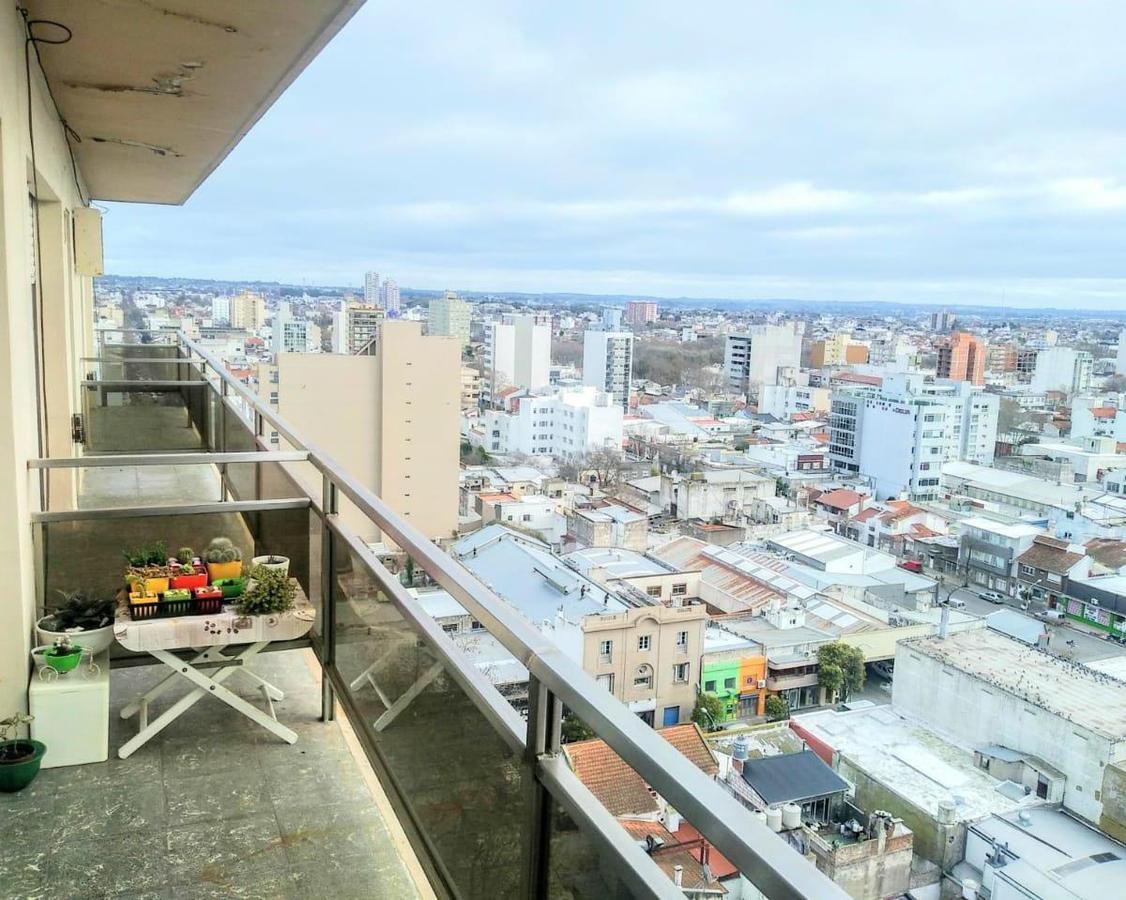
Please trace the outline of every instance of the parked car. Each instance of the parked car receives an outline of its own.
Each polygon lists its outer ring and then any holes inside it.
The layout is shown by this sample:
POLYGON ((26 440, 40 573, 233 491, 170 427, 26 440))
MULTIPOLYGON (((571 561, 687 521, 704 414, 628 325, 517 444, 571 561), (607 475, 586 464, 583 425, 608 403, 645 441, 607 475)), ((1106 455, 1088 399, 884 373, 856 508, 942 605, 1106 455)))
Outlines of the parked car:
POLYGON ((980 598, 988 602, 999 605, 1003 604, 1007 601, 1004 595, 995 591, 983 591, 978 594, 980 598))
POLYGON ((949 597, 946 602, 947 606, 953 609, 966 609, 966 602, 960 598, 953 597, 949 597))
POLYGON ((897 564, 899 568, 915 573, 920 573, 924 570, 921 562, 917 560, 905 560, 897 564))
POLYGON ((894 669, 894 660, 882 660, 877 662, 873 663, 872 668, 875 673, 882 678, 890 681, 893 677, 894 669))

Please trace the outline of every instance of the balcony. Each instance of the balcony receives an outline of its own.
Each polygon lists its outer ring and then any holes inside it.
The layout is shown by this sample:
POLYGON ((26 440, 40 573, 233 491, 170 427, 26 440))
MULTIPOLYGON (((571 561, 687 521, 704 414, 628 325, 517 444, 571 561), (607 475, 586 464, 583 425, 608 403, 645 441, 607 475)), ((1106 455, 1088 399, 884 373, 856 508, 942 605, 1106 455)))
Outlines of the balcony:
POLYGON ((100 765, 44 771, 32 790, 5 805, 29 831, 17 849, 0 852, 29 892, 68 897, 71 883, 110 895, 179 886, 192 895, 253 896, 678 897, 683 895, 568 768, 558 743, 563 705, 580 717, 769 898, 840 897, 842 893, 462 567, 386 507, 188 339, 126 332, 82 364, 87 456, 31 461, 29 475, 49 499, 45 511, 33 514, 41 599, 78 584, 110 592, 119 584, 121 548, 160 535, 172 545, 204 546, 212 535, 225 534, 254 553, 282 553, 318 613, 310 637, 265 656, 265 670, 287 693, 277 716, 300 734, 297 744, 287 745, 219 703, 202 702, 134 755, 122 761, 112 753, 134 730, 117 715, 128 699, 160 677, 148 658, 116 649, 112 669, 111 760, 100 765), (526 665, 530 676, 526 720, 420 607, 360 533, 371 531, 395 542, 427 577, 449 591, 490 636, 526 665), (267 435, 279 433, 286 449, 274 449, 267 435))

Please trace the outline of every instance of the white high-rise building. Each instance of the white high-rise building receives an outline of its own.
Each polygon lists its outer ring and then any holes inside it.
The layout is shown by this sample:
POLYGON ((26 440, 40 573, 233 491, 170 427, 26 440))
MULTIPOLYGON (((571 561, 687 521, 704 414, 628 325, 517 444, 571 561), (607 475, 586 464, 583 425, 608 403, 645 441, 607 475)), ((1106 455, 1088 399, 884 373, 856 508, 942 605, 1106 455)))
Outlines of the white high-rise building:
POLYGON ((370 271, 365 273, 364 284, 364 302, 370 305, 374 305, 380 303, 380 277, 378 272, 372 272, 370 271))
POLYGON ((621 450, 623 436, 623 410, 614 396, 595 387, 588 386, 575 390, 562 390, 550 395, 522 397, 517 412, 510 413, 487 409, 484 414, 485 449, 499 454, 520 453, 531 456, 547 456, 564 457, 604 448, 621 450))
POLYGON ((286 352, 292 353, 317 352, 320 348, 320 329, 304 318, 294 318, 289 302, 281 302, 273 317, 273 341, 272 348, 275 354, 286 352))
POLYGON ((1122 375, 1126 375, 1126 329, 1120 332, 1117 348, 1115 370, 1116 374, 1122 375))
POLYGON ((384 281, 380 289, 382 304, 388 313, 397 313, 400 309, 400 290, 396 281, 388 276, 384 281))
POLYGON ((212 298, 212 317, 213 323, 217 325, 224 324, 230 324, 231 310, 231 300, 230 296, 217 296, 212 298))
POLYGON ((595 387, 612 394, 623 410, 628 410, 632 377, 633 345, 634 336, 631 332, 589 330, 584 331, 583 370, 583 385, 595 387))
POLYGON ((725 347, 724 367, 729 388, 745 394, 752 385, 779 384, 779 370, 800 368, 802 337, 805 323, 797 322, 789 322, 779 325, 754 325, 746 333, 728 335, 725 347))
POLYGON ((1000 398, 968 382, 942 381, 927 383, 920 373, 888 375, 880 388, 853 388, 833 393, 830 416, 830 462, 835 471, 868 479, 878 500, 905 495, 912 501, 934 500, 939 496, 942 464, 956 459, 988 465, 993 461, 1000 398))
POLYGON ((452 291, 446 291, 444 296, 430 301, 429 306, 428 334, 435 336, 450 336, 457 337, 463 347, 470 342, 471 313, 469 304, 452 291))
POLYGON ((1035 393, 1043 393, 1049 391, 1061 391, 1072 395, 1086 393, 1090 387, 1093 370, 1093 357, 1088 351, 1077 351, 1070 348, 1057 346, 1041 350, 1037 355, 1031 382, 1031 390, 1035 393))
POLYGON ((492 402, 497 392, 508 385, 534 390, 550 385, 550 362, 551 340, 550 325, 538 323, 534 315, 509 315, 500 323, 489 323, 486 327, 484 353, 485 376, 481 391, 487 403, 492 402))

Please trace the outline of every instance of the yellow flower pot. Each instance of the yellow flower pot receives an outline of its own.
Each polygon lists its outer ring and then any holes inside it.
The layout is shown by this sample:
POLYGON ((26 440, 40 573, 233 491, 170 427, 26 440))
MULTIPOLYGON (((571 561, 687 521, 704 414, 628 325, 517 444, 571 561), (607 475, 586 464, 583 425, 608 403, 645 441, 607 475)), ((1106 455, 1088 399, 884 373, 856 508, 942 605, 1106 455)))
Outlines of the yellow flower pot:
POLYGON ((159 577, 144 577, 144 592, 147 594, 159 594, 168 590, 170 585, 170 579, 166 576, 159 577))
POLYGON ((158 598, 154 595, 151 595, 142 593, 129 593, 129 600, 130 604, 147 603, 155 602, 158 598))
POLYGON ((230 578, 237 578, 241 576, 242 572, 242 561, 231 561, 233 562, 213 563, 209 562, 206 564, 208 572, 209 582, 214 583, 216 580, 230 578))

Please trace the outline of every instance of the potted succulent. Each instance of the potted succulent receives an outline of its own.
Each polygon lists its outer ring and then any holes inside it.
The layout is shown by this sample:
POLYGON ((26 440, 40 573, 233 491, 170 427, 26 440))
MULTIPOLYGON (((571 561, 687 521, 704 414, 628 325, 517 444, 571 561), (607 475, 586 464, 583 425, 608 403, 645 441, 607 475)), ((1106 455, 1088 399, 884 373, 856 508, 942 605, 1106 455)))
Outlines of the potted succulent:
POLYGON ((163 540, 149 545, 143 545, 123 553, 129 567, 126 574, 127 582, 130 575, 139 575, 144 578, 145 593, 160 593, 168 589, 171 571, 168 562, 167 550, 163 540))
POLYGON ((251 571, 251 579, 244 594, 237 601, 235 607, 240 615, 261 615, 286 611, 293 607, 296 596, 296 585, 282 569, 258 567, 251 571))
POLYGON ((230 539, 223 537, 216 537, 210 543, 203 556, 206 566, 209 579, 213 582, 222 579, 239 577, 242 573, 242 556, 241 552, 230 539))
POLYGON ((290 560, 288 557, 270 554, 271 555, 259 556, 253 557, 251 562, 253 570, 258 568, 279 570, 288 575, 290 560))
POLYGON ((54 611, 38 620, 36 626, 40 642, 46 646, 65 636, 70 637, 73 642, 95 654, 104 650, 112 644, 115 607, 113 599, 101 597, 82 591, 60 592, 65 601, 54 611))
POLYGON ((221 611, 224 594, 222 588, 215 586, 204 586, 193 589, 192 593, 196 602, 196 612, 202 614, 214 614, 221 611))
POLYGON ((193 549, 189 547, 181 547, 177 552, 176 558, 180 566, 178 572, 171 577, 170 586, 175 589, 186 589, 190 590, 206 586, 208 582, 206 571, 202 566, 197 569, 195 563, 197 558, 193 549))
POLYGON ((239 597, 245 591, 246 579, 242 576, 234 578, 224 578, 213 581, 211 586, 220 590, 224 599, 231 599, 239 597))
POLYGON ((75 669, 81 660, 84 650, 82 646, 71 643, 69 637, 64 635, 50 646, 37 648, 31 652, 35 655, 41 657, 43 663, 61 675, 69 672, 75 669))
POLYGON ((13 734, 20 726, 31 722, 33 717, 21 712, 0 721, 0 792, 13 793, 22 789, 32 782, 38 774, 42 760, 47 748, 44 744, 38 741, 13 738, 13 734))
POLYGON ((192 595, 190 590, 186 588, 170 588, 161 595, 162 602, 176 602, 189 601, 192 595))

